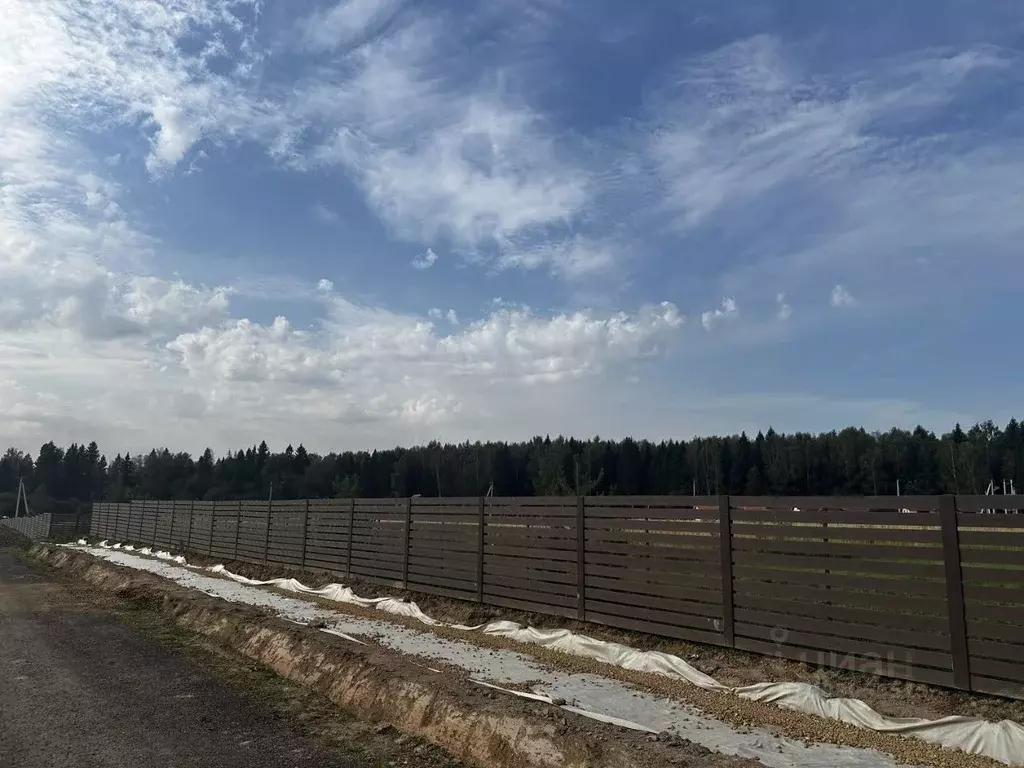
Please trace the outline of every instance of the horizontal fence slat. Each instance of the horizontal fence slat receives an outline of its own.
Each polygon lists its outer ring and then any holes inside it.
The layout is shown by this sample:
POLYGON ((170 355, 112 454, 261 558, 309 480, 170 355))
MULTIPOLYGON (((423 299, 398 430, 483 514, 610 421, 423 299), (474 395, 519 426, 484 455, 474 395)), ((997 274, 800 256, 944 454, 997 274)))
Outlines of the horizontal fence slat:
POLYGON ((707 602, 703 600, 682 600, 660 595, 652 595, 633 593, 626 593, 603 589, 592 589, 588 586, 586 597, 587 602, 593 601, 603 603, 606 612, 616 613, 607 609, 607 604, 631 605, 677 613, 683 613, 718 618, 722 618, 722 610, 721 601, 707 602))
POLYGON ((1024 495, 957 495, 957 511, 963 513, 976 513, 983 509, 1003 510, 1004 509, 1024 511, 1024 495))
POLYGON ((606 615, 611 615, 643 621, 656 622, 663 622, 674 626, 695 629, 710 632, 716 632, 721 624, 721 620, 711 616, 692 614, 681 611, 668 611, 661 609, 652 609, 638 605, 627 605, 616 603, 608 603, 587 598, 586 603, 586 610, 606 615))
POLYGON ((539 606, 550 606, 575 609, 577 600, 575 595, 568 596, 551 593, 540 593, 529 590, 523 590, 491 584, 485 581, 483 589, 485 597, 489 596, 517 600, 524 603, 532 603, 539 606))
POLYGON ((1024 664, 985 658, 971 657, 970 666, 972 673, 981 676, 1000 679, 1018 683, 1024 683, 1024 664))
POLYGON ((492 577, 515 578, 524 576, 540 580, 576 584, 576 569, 562 571, 546 570, 508 565, 485 560, 484 567, 484 578, 492 577))
POLYGON ((777 584, 745 580, 734 580, 734 599, 737 605, 754 596, 806 603, 835 603, 859 607, 873 608, 879 605, 880 597, 892 600, 898 599, 901 611, 946 616, 946 601, 942 598, 882 595, 869 591, 828 588, 824 586, 787 584, 782 588, 777 584))
POLYGON ((823 570, 845 573, 870 575, 883 574, 896 576, 940 579, 945 575, 942 563, 902 563, 857 559, 843 559, 783 554, 767 554, 738 550, 734 550, 734 564, 739 565, 747 565, 777 569, 780 573, 823 570))
POLYGON ((1023 633, 1020 642, 1016 644, 968 638, 968 647, 971 657, 982 657, 1017 662, 1024 665, 1024 635, 1023 633))
POLYGON ((484 579, 484 594, 491 594, 490 587, 509 588, 538 595, 559 595, 575 598, 577 594, 576 584, 569 584, 531 579, 502 577, 497 579, 492 576, 485 574, 484 579))
POLYGON ((622 629, 657 635, 665 636, 686 641, 718 645, 722 645, 722 633, 715 631, 706 631, 700 629, 642 620, 596 611, 587 611, 587 620, 622 629))
POLYGON ((950 669, 951 659, 949 654, 938 651, 895 645, 883 641, 865 640, 859 638, 822 634, 810 628, 806 631, 796 630, 737 621, 735 627, 736 637, 750 638, 756 640, 769 640, 774 643, 807 648, 813 650, 836 651, 864 657, 877 656, 916 667, 928 667, 944 671, 950 669))
POLYGON ((952 671, 916 665, 907 660, 869 657, 863 652, 843 652, 837 649, 823 649, 784 644, 737 635, 735 645, 736 649, 772 656, 779 657, 817 666, 824 666, 862 672, 882 676, 910 680, 915 682, 943 686, 950 686, 952 682, 952 671))
POLYGON ((714 589, 721 587, 721 580, 717 575, 711 576, 707 574, 707 569, 701 569, 688 573, 667 572, 652 570, 646 570, 630 567, 625 564, 621 567, 616 567, 604 565, 596 565, 588 563, 585 567, 585 572, 588 579, 592 576, 596 576, 621 579, 624 583, 629 582, 640 584, 646 584, 652 588, 657 588, 663 585, 675 585, 705 587, 714 589))
POLYGON ((888 528, 872 526, 844 526, 830 525, 826 527, 820 524, 800 524, 782 523, 773 525, 735 521, 732 528, 734 540, 748 540, 752 538, 771 540, 807 539, 816 540, 828 539, 832 541, 894 542, 915 542, 934 545, 941 543, 941 530, 937 528, 888 528))
POLYGON ((774 616, 788 616, 790 621, 817 618, 861 624, 942 634, 947 631, 947 620, 945 616, 903 613, 894 611, 896 605, 902 606, 902 600, 896 596, 886 609, 874 610, 856 607, 848 607, 837 601, 831 604, 804 602, 754 596, 734 595, 735 610, 769 612, 774 616))
POLYGON ((827 586, 843 589, 856 589, 869 590, 886 594, 903 594, 915 596, 945 596, 945 584, 939 581, 921 580, 908 580, 898 575, 879 577, 840 573, 825 573, 823 569, 806 572, 774 569, 762 567, 749 566, 739 563, 734 566, 734 581, 753 580, 777 584, 782 588, 788 583, 827 586))
POLYGON ((972 691, 999 696, 1007 698, 1020 699, 1024 700, 1024 684, 992 679, 978 675, 972 675, 970 679, 970 686, 972 691))
MULTIPOLYGON (((913 511, 936 511, 939 507, 940 496, 925 496, 875 496, 853 497, 821 496, 764 497, 730 496, 730 502, 734 508, 744 508, 744 511, 756 511, 760 508, 767 508, 769 513, 779 512, 790 514, 796 508, 801 512, 823 510, 830 512, 845 512, 881 514, 883 510, 894 510, 909 509, 913 511)), ((888 514, 904 514, 897 512, 888 512, 888 514)))
POLYGON ((973 638, 996 640, 1013 643, 1020 642, 1024 630, 1024 626, 1008 624, 984 620, 973 619, 968 616, 967 623, 968 643, 973 638))

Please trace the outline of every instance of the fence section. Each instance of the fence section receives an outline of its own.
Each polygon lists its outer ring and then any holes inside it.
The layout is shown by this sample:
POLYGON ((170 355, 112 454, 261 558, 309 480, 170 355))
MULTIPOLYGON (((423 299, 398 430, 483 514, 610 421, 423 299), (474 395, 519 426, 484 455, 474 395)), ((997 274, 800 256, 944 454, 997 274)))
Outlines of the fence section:
POLYGON ((35 541, 50 540, 61 542, 72 540, 89 533, 91 529, 91 517, 89 513, 59 512, 12 518, 3 518, 0 523, 5 526, 35 541))
POLYGON ((980 515, 976 513, 993 505, 992 496, 958 497, 958 543, 966 627, 966 642, 969 655, 970 685, 971 690, 1024 699, 1024 515, 980 515))
POLYGON ((993 497, 756 498, 752 497, 608 497, 569 498, 360 499, 218 502, 140 502, 94 505, 92 533, 96 537, 190 550, 219 558, 322 570, 414 590, 825 665, 1024 699, 1024 515, 986 514, 993 497))
POLYGON ((478 582, 481 559, 482 504, 479 498, 461 499, 424 499, 418 497, 410 500, 408 524, 406 581, 409 589, 461 599, 474 600, 479 598, 478 582))
POLYGON ((840 663, 858 670, 942 685, 952 685, 953 660, 947 611, 942 523, 937 498, 904 499, 892 502, 857 499, 774 500, 734 498, 732 516, 736 648, 829 665, 840 663), (895 504, 910 505, 916 514, 900 513, 895 504))
POLYGON ((718 498, 675 498, 609 497, 586 499, 584 503, 584 617, 589 620, 618 627, 708 643, 724 644, 724 611, 721 569, 721 533, 718 498))

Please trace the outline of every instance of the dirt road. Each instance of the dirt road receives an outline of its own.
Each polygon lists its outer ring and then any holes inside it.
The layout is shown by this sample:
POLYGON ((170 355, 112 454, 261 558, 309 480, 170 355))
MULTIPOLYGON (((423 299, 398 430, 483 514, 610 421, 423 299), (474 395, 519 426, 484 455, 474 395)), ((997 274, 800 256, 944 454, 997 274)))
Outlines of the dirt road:
MULTIPOLYGON (((239 680, 238 670, 232 670, 233 681, 197 661, 192 649, 168 647, 168 641, 119 614, 116 605, 103 605, 95 597, 0 549, 0 764, 22 768, 90 768, 132 766, 136 768, 252 768, 348 767, 382 765, 455 765, 446 758, 431 759, 418 744, 395 745, 394 733, 376 735, 372 727, 360 723, 353 732, 363 734, 351 745, 313 736, 281 713, 281 698, 250 680, 239 680), (375 737, 388 747, 372 755, 375 737)), ((220 659, 221 667, 235 663, 220 659)), ((313 718, 305 707, 304 720, 313 718)))

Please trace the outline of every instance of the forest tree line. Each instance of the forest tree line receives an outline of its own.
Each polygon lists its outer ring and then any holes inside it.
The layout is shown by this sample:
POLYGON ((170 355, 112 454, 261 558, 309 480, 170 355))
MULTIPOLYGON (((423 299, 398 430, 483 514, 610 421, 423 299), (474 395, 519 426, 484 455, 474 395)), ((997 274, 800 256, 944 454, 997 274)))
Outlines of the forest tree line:
POLYGON ((988 421, 965 430, 959 425, 941 437, 923 428, 870 433, 858 427, 818 434, 768 432, 661 442, 537 437, 529 441, 449 444, 432 443, 412 448, 320 454, 309 452, 301 445, 272 453, 265 442, 217 457, 209 448, 198 456, 156 448, 147 454, 118 453, 109 461, 95 442, 62 448, 48 441, 35 457, 11 447, 0 460, 0 514, 13 515, 19 479, 23 480, 32 513, 70 509, 96 500, 169 499, 221 500, 347 497, 576 495, 616 494, 881 495, 903 494, 984 493, 992 482, 997 492, 1012 488, 1024 493, 1024 426, 1014 418, 1003 429, 988 421))

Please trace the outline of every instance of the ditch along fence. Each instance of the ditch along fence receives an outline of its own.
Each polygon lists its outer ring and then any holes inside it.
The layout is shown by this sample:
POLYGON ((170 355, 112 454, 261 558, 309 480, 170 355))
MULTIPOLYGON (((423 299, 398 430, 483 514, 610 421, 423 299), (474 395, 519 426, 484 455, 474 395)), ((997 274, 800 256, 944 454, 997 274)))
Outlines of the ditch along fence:
POLYGON ((205 502, 153 501, 93 505, 92 537, 199 553, 223 559, 323 571, 416 591, 824 665, 1024 700, 1024 514, 985 514, 1002 496, 944 496, 922 497, 682 497, 431 498, 205 502))

